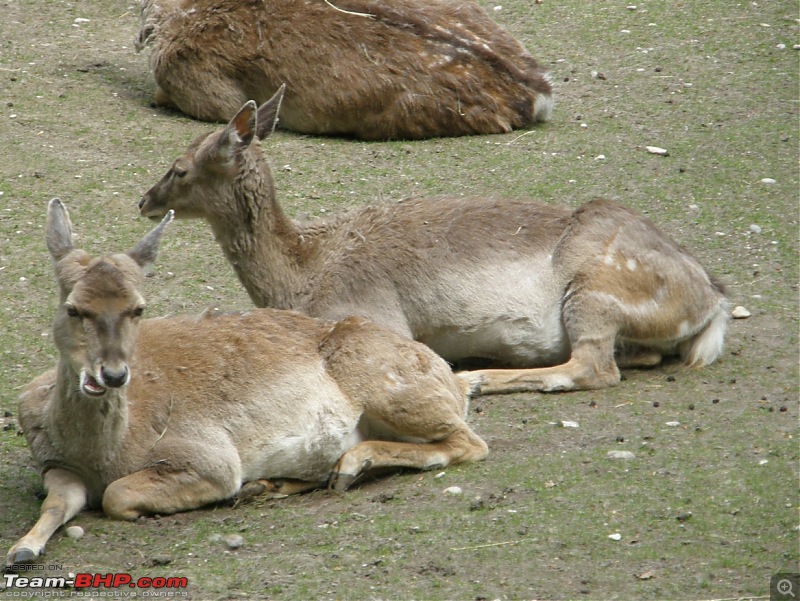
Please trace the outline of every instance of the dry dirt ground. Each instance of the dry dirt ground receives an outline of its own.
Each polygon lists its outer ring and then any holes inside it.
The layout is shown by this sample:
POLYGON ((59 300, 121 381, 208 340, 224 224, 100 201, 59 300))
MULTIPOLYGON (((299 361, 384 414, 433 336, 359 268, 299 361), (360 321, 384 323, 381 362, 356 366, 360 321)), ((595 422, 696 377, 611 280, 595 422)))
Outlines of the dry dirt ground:
MULTIPOLYGON (((269 145, 281 197, 291 214, 322 215, 345 207, 417 194, 495 194, 527 197, 573 206, 600 194, 642 210, 702 260, 729 288, 732 304, 748 307, 751 318, 732 321, 723 360, 704 370, 686 370, 674 363, 649 371, 629 371, 614 390, 586 393, 481 397, 474 404, 470 420, 492 449, 487 461, 434 473, 402 473, 363 483, 342 496, 323 491, 283 500, 219 506, 188 513, 119 524, 90 511, 73 520, 86 534, 76 541, 59 531, 50 542, 38 575, 129 573, 134 577, 187 577, 188 588, 157 591, 195 599, 767 599, 772 574, 798 570, 798 3, 778 0, 615 1, 513 0, 485 6, 553 71, 558 102, 552 122, 525 133, 409 143, 368 143, 276 133, 269 145), (631 450, 633 460, 610 459, 608 453, 631 450), (649 155, 646 146, 664 147, 669 156, 649 155), (459 497, 442 492, 453 485, 464 490, 459 497)), ((42 234, 46 201, 59 195, 70 209, 81 245, 93 252, 125 250, 150 227, 135 211, 138 200, 193 138, 211 126, 150 106, 153 84, 145 56, 132 52, 138 21, 132 2, 106 0, 0 0, 0 479, 0 540, 4 550, 29 529, 39 513, 41 482, 16 425, 16 397, 21 386, 56 360, 49 330, 57 297, 42 234)), ((150 315, 198 312, 208 306, 242 310, 250 304, 207 229, 198 222, 172 225, 146 289, 150 315)), ((94 594, 143 595, 143 590, 98 588, 94 594)), ((19 598, 27 592, 0 584, 0 598, 19 598)))

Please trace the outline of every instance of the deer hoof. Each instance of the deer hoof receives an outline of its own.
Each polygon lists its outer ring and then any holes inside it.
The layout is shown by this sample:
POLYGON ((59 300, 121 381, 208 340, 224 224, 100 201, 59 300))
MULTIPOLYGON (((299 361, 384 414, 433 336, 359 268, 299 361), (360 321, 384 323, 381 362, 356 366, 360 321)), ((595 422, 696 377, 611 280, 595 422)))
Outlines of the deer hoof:
POLYGON ((235 499, 246 499, 260 495, 266 491, 266 486, 260 481, 249 481, 244 483, 240 489, 235 495, 235 499))
POLYGON ((25 547, 14 550, 6 559, 6 570, 14 571, 14 565, 28 563, 37 559, 40 556, 33 550, 25 547))
POLYGON ((339 472, 335 472, 331 474, 329 485, 329 488, 339 492, 344 492, 356 481, 356 475, 339 472))

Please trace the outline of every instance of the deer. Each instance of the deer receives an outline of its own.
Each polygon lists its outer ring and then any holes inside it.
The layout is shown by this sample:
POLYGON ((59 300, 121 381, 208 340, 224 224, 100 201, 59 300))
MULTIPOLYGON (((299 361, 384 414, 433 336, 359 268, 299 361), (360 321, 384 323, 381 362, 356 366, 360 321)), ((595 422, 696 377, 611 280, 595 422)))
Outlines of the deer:
POLYGON ((20 395, 18 416, 35 462, 41 467, 46 495, 38 522, 7 552, 7 567, 36 560, 55 531, 87 506, 101 508, 111 519, 134 520, 142 516, 182 512, 229 499, 261 495, 272 499, 326 486, 344 492, 366 471, 382 468, 438 469, 451 464, 485 459, 488 445, 465 423, 473 381, 453 374, 449 366, 429 348, 358 317, 326 322, 295 312, 264 308, 242 313, 205 312, 199 315, 144 319, 143 269, 154 262, 161 236, 172 217, 171 212, 129 252, 95 257, 73 247, 71 226, 65 206, 56 198, 47 206, 46 243, 54 263, 60 298, 53 329, 58 365, 32 381, 20 395))
POLYGON ((284 83, 288 86, 280 127, 303 134, 350 136, 366 140, 412 139, 498 133, 530 127, 549 118, 555 101, 549 75, 517 39, 495 22, 475 1, 427 0, 198 0, 140 0, 141 28, 134 43, 138 51, 150 47, 149 63, 156 85, 154 105, 176 109, 199 120, 226 122, 251 98, 261 105, 284 83))
POLYGON ((156 220, 172 209, 177 219, 204 218, 255 306, 297 310, 318 318, 339 319, 356 314, 422 343, 453 364, 477 358, 489 363, 487 368, 466 371, 479 380, 481 394, 606 388, 620 382, 619 367, 653 367, 669 356, 679 356, 689 367, 711 364, 722 354, 728 315, 724 287, 692 256, 641 214, 607 199, 593 199, 573 210, 522 199, 483 197, 418 197, 367 205, 324 220, 300 221, 289 218, 278 201, 270 165, 261 142, 273 133, 283 90, 259 108, 249 100, 225 127, 198 137, 139 202, 140 215, 156 220))

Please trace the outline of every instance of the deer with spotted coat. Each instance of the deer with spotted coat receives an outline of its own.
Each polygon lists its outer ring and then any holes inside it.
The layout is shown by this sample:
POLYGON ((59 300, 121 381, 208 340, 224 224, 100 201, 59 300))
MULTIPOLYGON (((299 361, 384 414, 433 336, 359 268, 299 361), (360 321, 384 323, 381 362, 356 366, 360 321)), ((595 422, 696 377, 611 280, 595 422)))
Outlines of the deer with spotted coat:
POLYGON ((417 198, 368 206, 328 220, 303 223, 288 218, 277 199, 269 164, 261 143, 274 130, 283 90, 258 109, 253 101, 246 103, 227 126, 197 138, 140 201, 140 214, 156 220, 172 209, 178 218, 204 218, 255 305, 298 310, 319 318, 338 319, 357 314, 425 344, 452 363, 471 358, 488 359, 496 368, 470 372, 481 380, 481 393, 594 389, 615 385, 620 379, 619 366, 655 366, 667 355, 679 355, 688 365, 709 365, 721 355, 727 322, 727 302, 722 288, 697 261, 642 215, 608 200, 593 200, 573 210, 522 200, 487 198, 417 198))
POLYGON ((227 122, 248 99, 264 102, 285 82, 289 89, 281 118, 281 127, 300 133, 348 135, 364 139, 412 139, 506 132, 548 119, 554 102, 549 76, 521 44, 493 20, 474 0, 266 0, 141 0, 142 25, 136 41, 137 50, 150 46, 150 65, 156 84, 155 104, 172 107, 201 120, 227 122))
POLYGON ((143 515, 176 513, 240 495, 284 496, 327 485, 345 491, 364 470, 385 467, 438 468, 453 463, 484 459, 488 446, 466 425, 471 379, 454 375, 447 364, 427 347, 357 317, 325 322, 291 311, 260 309, 241 314, 204 313, 199 316, 143 319, 142 267, 154 261, 160 238, 171 213, 129 253, 94 257, 74 247, 66 208, 55 198, 49 205, 46 232, 47 245, 54 260, 61 300, 54 324, 54 340, 59 352, 58 366, 32 381, 21 393, 18 416, 34 458, 42 470, 47 495, 37 524, 6 554, 7 567, 36 559, 55 530, 87 506, 101 508, 109 517, 131 520, 143 515))

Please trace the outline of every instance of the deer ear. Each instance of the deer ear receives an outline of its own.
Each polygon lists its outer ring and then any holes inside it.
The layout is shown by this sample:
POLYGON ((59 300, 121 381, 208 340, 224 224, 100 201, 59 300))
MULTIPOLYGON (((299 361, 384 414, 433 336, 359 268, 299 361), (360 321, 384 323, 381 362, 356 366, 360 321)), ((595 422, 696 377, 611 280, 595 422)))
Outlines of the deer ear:
POLYGON ((57 262, 73 250, 72 232, 72 228, 68 213, 66 208, 58 198, 53 198, 48 205, 45 233, 46 243, 48 249, 53 259, 57 262))
POLYGON ((284 82, 271 99, 258 108, 257 117, 257 137, 261 140, 268 138, 274 131, 278 123, 278 115, 285 93, 286 85, 284 82))
POLYGON ((155 262, 161 238, 166 227, 174 219, 174 210, 170 210, 160 223, 143 238, 133 249, 128 252, 128 256, 132 258, 139 266, 143 268, 155 262))
POLYGON ((218 149, 221 154, 232 157, 234 153, 249 146, 255 136, 256 128, 256 111, 257 107, 255 102, 250 100, 241 108, 224 129, 218 144, 218 149))

